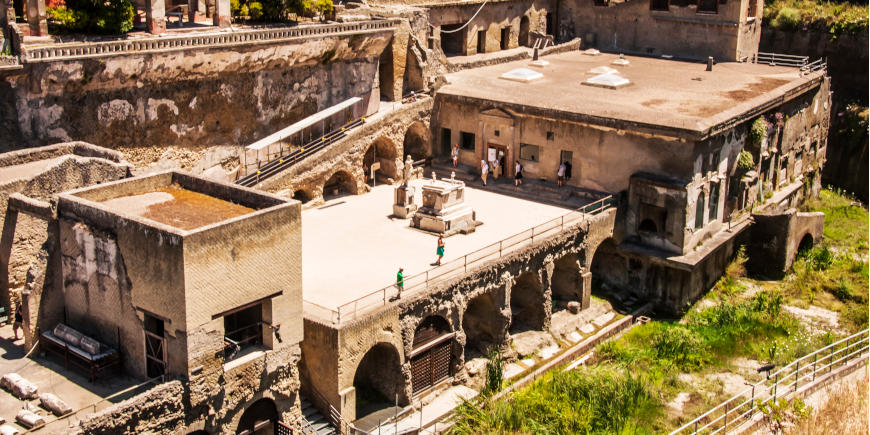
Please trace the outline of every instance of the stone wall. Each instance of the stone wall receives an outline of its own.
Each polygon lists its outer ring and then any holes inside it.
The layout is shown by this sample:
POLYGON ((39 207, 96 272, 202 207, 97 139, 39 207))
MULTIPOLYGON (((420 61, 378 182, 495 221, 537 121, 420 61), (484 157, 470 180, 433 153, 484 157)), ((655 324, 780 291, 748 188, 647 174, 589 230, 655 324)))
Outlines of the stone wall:
POLYGON ((429 10, 429 19, 433 28, 433 45, 441 53, 448 53, 452 55, 469 55, 492 52, 530 45, 530 34, 534 32, 546 34, 546 14, 554 10, 550 0, 492 1, 474 17, 468 26, 450 36, 441 33, 441 29, 451 31, 455 26, 467 23, 480 7, 480 3, 463 4, 454 2, 431 6, 429 10), (502 41, 503 29, 508 29, 507 40, 502 41), (485 41, 478 41, 481 34, 485 35, 485 41))
POLYGON ((23 70, 0 73, 0 112, 10 114, 0 127, 0 146, 9 149, 61 140, 85 140, 111 147, 118 145, 183 145, 248 144, 311 114, 357 95, 365 100, 362 116, 377 110, 380 92, 378 88, 378 58, 392 36, 392 29, 377 32, 315 38, 296 42, 218 47, 190 48, 184 51, 134 53, 98 59, 83 58, 26 64, 23 70))
POLYGON ((754 224, 751 230, 750 242, 747 244, 749 260, 746 267, 752 274, 778 280, 790 269, 799 249, 810 248, 816 243, 822 240, 824 227, 824 214, 819 212, 809 213, 798 212, 794 209, 789 209, 782 213, 762 214, 753 214, 754 224))
POLYGON ((762 0, 742 0, 718 4, 718 13, 697 13, 697 2, 684 2, 685 6, 678 6, 679 2, 670 1, 669 10, 663 11, 650 10, 652 3, 635 1, 615 2, 602 1, 600 6, 590 0, 568 0, 560 3, 558 39, 564 40, 576 37, 583 37, 584 45, 611 51, 656 55, 666 54, 680 57, 704 59, 712 55, 716 60, 732 61, 752 56, 757 50, 761 29, 760 12, 763 4, 762 0), (758 19, 747 20, 747 11, 750 2, 757 2, 758 19))
POLYGON ((97 413, 90 415, 80 423, 81 430, 85 433, 99 435, 145 433, 173 433, 177 431, 183 431, 186 408, 184 403, 185 389, 181 381, 173 381, 155 387, 148 391, 97 413))

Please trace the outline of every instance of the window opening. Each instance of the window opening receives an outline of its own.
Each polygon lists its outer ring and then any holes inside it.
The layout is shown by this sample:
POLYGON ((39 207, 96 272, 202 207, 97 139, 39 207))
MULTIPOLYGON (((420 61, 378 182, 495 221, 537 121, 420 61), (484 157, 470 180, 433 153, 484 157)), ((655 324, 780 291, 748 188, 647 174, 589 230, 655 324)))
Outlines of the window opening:
POLYGON ((225 359, 229 360, 233 358, 242 350, 262 344, 262 304, 255 305, 224 316, 224 327, 225 359))
POLYGON ((525 160, 537 162, 539 159, 540 147, 535 145, 520 143, 520 159, 525 160))
POLYGON ((474 151, 475 147, 475 136, 473 133, 465 132, 461 132, 461 141, 460 146, 463 150, 474 151))

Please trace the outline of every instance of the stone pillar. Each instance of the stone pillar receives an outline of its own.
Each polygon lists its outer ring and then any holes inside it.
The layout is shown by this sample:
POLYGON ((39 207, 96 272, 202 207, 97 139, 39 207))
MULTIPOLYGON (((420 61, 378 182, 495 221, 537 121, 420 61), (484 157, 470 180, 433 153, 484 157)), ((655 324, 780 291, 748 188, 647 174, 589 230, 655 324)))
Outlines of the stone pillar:
POLYGON ((27 0, 27 17, 31 36, 44 36, 48 35, 47 24, 46 4, 44 0, 27 0))
POLYGON ((2 233, 0 236, 0 306, 6 307, 11 310, 12 308, 10 302, 11 301, 9 285, 9 266, 12 248, 18 216, 18 210, 7 209, 3 224, 2 233))
POLYGON ((213 25, 223 28, 231 26, 231 21, 230 0, 215 0, 215 11, 213 17, 213 25))
POLYGON ((195 23, 196 12, 200 9, 198 7, 199 5, 199 1, 197 0, 188 0, 188 22, 191 23, 195 23))
POLYGON ((591 299, 592 275, 591 271, 587 271, 585 272, 581 272, 581 310, 584 310, 590 307, 591 299))
POLYGON ((156 34, 164 33, 166 29, 165 8, 165 0, 146 0, 146 26, 149 33, 156 34))

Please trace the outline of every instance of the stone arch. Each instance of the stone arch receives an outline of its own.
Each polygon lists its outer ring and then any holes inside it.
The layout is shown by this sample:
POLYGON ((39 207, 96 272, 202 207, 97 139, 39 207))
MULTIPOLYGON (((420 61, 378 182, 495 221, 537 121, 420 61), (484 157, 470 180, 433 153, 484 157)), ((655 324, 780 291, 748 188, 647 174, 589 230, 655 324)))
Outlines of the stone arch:
POLYGON ((530 20, 528 15, 523 15, 520 22, 518 41, 519 46, 530 46, 529 36, 530 32, 530 20))
POLYGON ((402 362, 399 352, 392 343, 380 342, 370 348, 361 359, 354 373, 353 385, 355 389, 356 415, 357 419, 377 411, 393 406, 397 397, 400 406, 406 405, 408 400, 405 388, 405 381, 402 370, 402 362))
POLYGON ((299 201, 304 204, 310 201, 315 196, 311 192, 305 189, 299 189, 294 191, 292 198, 299 201))
POLYGON ((640 222, 638 229, 639 231, 653 233, 658 233, 658 229, 656 223, 651 219, 645 219, 640 222))
POLYGON ((558 259, 554 264, 553 274, 551 282, 552 298, 554 302, 554 309, 562 309, 566 307, 568 302, 582 302, 582 275, 580 265, 575 254, 568 254, 558 259))
POLYGON ((280 420, 276 404, 271 398, 261 398, 246 408, 239 421, 236 432, 238 434, 243 434, 247 435, 252 434, 273 434, 278 421, 280 420))
POLYGON ((369 146, 364 155, 362 165, 366 177, 370 177, 370 169, 375 161, 380 162, 380 168, 377 172, 377 175, 396 179, 398 178, 398 169, 396 164, 398 148, 393 141, 383 136, 379 137, 369 146))
POLYGON ((344 194, 357 194, 357 186, 353 176, 346 171, 342 170, 339 170, 332 175, 323 185, 323 193, 324 199, 330 196, 340 196, 344 194))
POLYGON ((416 121, 407 129, 403 143, 403 155, 411 155, 412 159, 416 160, 420 160, 431 156, 431 142, 430 133, 428 129, 422 121, 416 121))
POLYGON ((511 287, 510 296, 511 319, 510 330, 511 333, 516 333, 528 330, 543 330, 547 322, 547 316, 543 289, 539 275, 533 272, 524 272, 519 276, 511 287))
POLYGON ((804 234, 797 246, 797 250, 795 252, 799 254, 804 254, 813 248, 814 244, 814 240, 812 235, 809 232, 804 234))
POLYGON ((600 243, 591 258, 590 271, 592 275, 591 280, 591 292, 597 296, 609 299, 616 293, 627 285, 628 273, 626 259, 619 254, 616 242, 613 238, 609 238, 600 243))
POLYGON ((484 356, 491 347, 503 345, 504 338, 505 321, 491 293, 484 293, 470 300, 463 315, 462 328, 466 336, 465 351, 465 360, 467 361, 478 355, 484 356))

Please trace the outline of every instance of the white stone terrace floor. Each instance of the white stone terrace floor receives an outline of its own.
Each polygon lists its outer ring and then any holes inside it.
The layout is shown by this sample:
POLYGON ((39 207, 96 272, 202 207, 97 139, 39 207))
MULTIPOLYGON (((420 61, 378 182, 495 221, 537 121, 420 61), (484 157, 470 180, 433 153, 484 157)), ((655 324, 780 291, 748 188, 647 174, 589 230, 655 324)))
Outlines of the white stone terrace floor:
MULTIPOLYGON (((303 252, 303 300, 334 310, 346 303, 395 283, 396 274, 400 266, 404 268, 405 278, 433 268, 432 264, 436 259, 437 236, 411 228, 408 220, 391 218, 394 186, 379 185, 366 195, 344 196, 329 200, 320 206, 304 210, 302 214, 303 252)), ((445 239, 445 263, 568 213, 571 209, 531 201, 478 189, 468 186, 466 190, 466 202, 476 213, 477 220, 484 223, 469 235, 458 234, 445 239)), ((411 183, 416 189, 415 203, 420 204, 422 180, 415 180, 411 183)))

